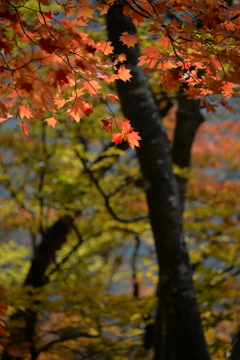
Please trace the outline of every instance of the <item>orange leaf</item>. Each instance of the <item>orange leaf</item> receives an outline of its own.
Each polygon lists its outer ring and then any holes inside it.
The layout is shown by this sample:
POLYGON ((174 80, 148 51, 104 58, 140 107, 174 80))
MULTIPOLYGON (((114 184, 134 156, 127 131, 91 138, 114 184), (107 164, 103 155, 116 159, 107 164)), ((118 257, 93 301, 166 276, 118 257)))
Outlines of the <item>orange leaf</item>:
POLYGON ((171 42, 169 38, 168 37, 164 37, 157 40, 157 41, 160 46, 165 50, 167 50, 171 44, 171 42))
POLYGON ((141 140, 141 137, 137 134, 139 133, 134 131, 133 132, 134 128, 132 128, 129 120, 128 119, 124 119, 121 123, 120 125, 122 132, 124 141, 125 140, 126 140, 131 148, 134 148, 134 146, 140 147, 138 140, 141 140))
POLYGON ((120 126, 122 133, 114 133, 112 138, 112 142, 115 142, 115 146, 116 145, 120 143, 124 140, 128 142, 129 146, 134 149, 134 146, 140 147, 138 140, 141 140, 141 138, 138 134, 138 132, 135 132, 133 127, 132 129, 129 119, 125 119, 120 122, 120 126))
POLYGON ((97 51, 98 51, 104 54, 104 55, 108 55, 112 53, 113 53, 114 48, 115 47, 111 46, 111 42, 107 41, 103 39, 98 43, 97 44, 97 51))
POLYGON ((120 133, 114 133, 112 137, 112 140, 110 141, 115 142, 115 145, 117 145, 121 143, 124 137, 124 135, 120 133))
POLYGON ((227 98, 231 97, 231 96, 233 92, 233 87, 235 87, 235 85, 233 83, 227 82, 221 87, 223 91, 223 93, 227 98))
POLYGON ((118 96, 117 96, 113 94, 107 94, 108 99, 115 102, 119 102, 119 100, 118 96))
POLYGON ((0 101, 0 110, 2 111, 3 117, 7 117, 7 109, 4 103, 0 101))
POLYGON ((57 117, 52 116, 54 117, 49 118, 44 120, 45 123, 46 121, 48 126, 52 126, 54 129, 56 125, 56 123, 59 123, 57 119, 55 118, 57 117))
POLYGON ((25 117, 29 119, 31 116, 32 118, 32 111, 28 105, 25 105, 21 106, 20 104, 19 109, 19 113, 21 118, 25 117))
POLYGON ((90 81, 85 81, 83 84, 83 85, 90 95, 97 94, 98 92, 97 90, 101 88, 101 87, 97 81, 93 80, 88 80, 90 81))
POLYGON ((100 10, 100 15, 103 15, 107 13, 110 7, 110 6, 104 3, 100 3, 97 7, 98 10, 100 10))
POLYGON ((125 33, 124 31, 120 37, 119 36, 120 41, 129 48, 135 46, 136 43, 138 43, 138 38, 136 34, 134 34, 132 35, 125 31, 125 33))
POLYGON ((228 104, 228 102, 223 99, 220 101, 220 104, 226 108, 226 109, 235 114, 236 114, 235 110, 228 104))
POLYGON ((132 76, 130 73, 130 70, 125 68, 125 66, 123 65, 121 65, 118 71, 118 75, 117 73, 118 78, 124 81, 124 82, 129 81, 132 76))
POLYGON ((114 63, 120 62, 124 62, 125 61, 127 57, 126 58, 126 54, 122 53, 118 55, 116 61, 114 63))
POLYGON ((28 133, 30 128, 27 124, 28 123, 25 123, 24 121, 20 123, 18 123, 22 128, 23 132, 26 137, 28 137, 28 133))
POLYGON ((134 149, 134 146, 140 147, 138 140, 141 140, 141 138, 138 134, 138 132, 133 131, 133 129, 129 131, 125 136, 124 141, 125 139, 128 143, 130 147, 134 149))
POLYGON ((218 106, 217 105, 213 105, 209 103, 205 100, 202 100, 202 104, 201 108, 206 108, 207 112, 211 112, 215 113, 216 111, 216 109, 214 109, 218 106))

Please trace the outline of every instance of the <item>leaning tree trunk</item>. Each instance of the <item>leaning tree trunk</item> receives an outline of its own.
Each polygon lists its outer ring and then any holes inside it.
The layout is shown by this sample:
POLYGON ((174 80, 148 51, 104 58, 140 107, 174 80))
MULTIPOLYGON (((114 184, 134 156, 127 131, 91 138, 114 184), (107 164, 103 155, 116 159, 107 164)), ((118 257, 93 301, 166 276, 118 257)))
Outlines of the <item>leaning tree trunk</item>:
MULTIPOLYGON (((40 244, 36 249, 29 271, 25 280, 23 286, 31 286, 34 288, 39 288, 47 284, 48 278, 45 273, 48 267, 54 259, 56 253, 66 241, 68 235, 72 228, 73 218, 69 216, 64 216, 57 221, 44 233, 40 244)), ((37 312, 31 308, 20 309, 10 317, 8 327, 11 339, 11 346, 17 346, 23 343, 29 343, 28 348, 31 356, 31 360, 36 360, 39 355, 35 346, 35 331, 37 320, 37 312), (19 323, 24 324, 24 326, 18 327, 19 323)), ((21 360, 22 357, 16 356, 8 352, 6 348, 2 355, 2 360, 21 360)), ((29 289, 29 295, 31 295, 31 291, 29 289)))
POLYGON ((159 119, 159 113, 147 84, 146 78, 141 68, 137 65, 140 54, 138 45, 129 49, 119 42, 119 37, 124 31, 133 34, 137 32, 129 17, 123 17, 122 5, 113 5, 107 15, 107 22, 109 37, 113 44, 115 54, 126 53, 127 57, 126 67, 130 69, 133 76, 129 82, 118 81, 117 87, 124 114, 130 120, 136 131, 139 131, 142 138, 141 147, 137 152, 142 171, 149 210, 151 225, 154 236, 158 260, 160 267, 159 303, 156 324, 155 347, 155 360, 205 360, 209 358, 205 342, 193 285, 190 263, 183 235, 180 205, 176 182, 172 170, 171 157, 169 143, 163 126, 159 119))

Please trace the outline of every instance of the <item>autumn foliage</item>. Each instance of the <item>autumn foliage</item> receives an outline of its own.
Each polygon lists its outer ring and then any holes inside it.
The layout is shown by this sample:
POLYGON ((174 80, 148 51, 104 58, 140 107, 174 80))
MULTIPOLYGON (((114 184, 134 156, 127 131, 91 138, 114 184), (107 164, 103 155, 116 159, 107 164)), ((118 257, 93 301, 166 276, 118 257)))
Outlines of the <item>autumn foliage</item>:
MULTIPOLYGON (((115 84, 121 81, 130 83, 134 74, 126 67, 126 53, 116 55, 112 44, 107 40, 104 19, 111 6, 118 6, 118 2, 113 0, 90 2, 83 0, 51 1, 0 0, 0 119, 2 130, 0 159, 1 163, 0 177, 3 193, 0 206, 2 234, 0 266, 4 269, 0 277, 6 291, 0 286, 0 343, 2 352, 14 357, 29 357, 28 348, 39 360, 84 358, 135 359, 150 359, 153 355, 143 347, 145 328, 152 322, 144 322, 144 315, 154 315, 156 303, 155 293, 158 276, 152 232, 144 189, 149 186, 142 178, 134 152, 125 152, 118 146, 125 140, 132 149, 141 146, 141 134, 120 111, 115 84), (52 236, 60 241, 44 271, 44 283, 39 286, 25 284, 31 266, 30 256, 37 253, 38 245, 52 236), (11 322, 13 313, 27 317, 33 315, 34 331, 30 335, 30 342, 19 340, 11 344, 15 329, 21 337, 27 323, 26 318, 11 322), (22 244, 12 241, 16 233, 20 232, 22 244), (59 224, 66 230, 56 232, 59 224), (134 249, 133 254, 129 255, 129 248, 134 249)), ((229 120, 223 123, 203 124, 193 147, 192 172, 173 167, 173 172, 187 177, 189 182, 184 219, 186 235, 206 338, 214 360, 224 360, 231 349, 231 337, 236 331, 239 320, 239 228, 238 201, 239 185, 234 177, 238 167, 239 141, 239 127, 238 122, 229 120)), ((239 95, 240 71, 239 45, 240 27, 240 5, 229 6, 222 0, 145 1, 123 0, 124 15, 131 18, 137 29, 136 33, 123 32, 118 39, 127 50, 138 45, 142 51, 137 63, 149 78, 155 94, 177 100, 180 91, 190 99, 201 100, 201 109, 214 113, 218 105, 234 113, 226 98, 239 95), (216 93, 218 103, 212 102, 216 93)), ((170 143, 175 125, 176 110, 174 105, 163 122, 169 130, 170 143)))
MULTIPOLYGON (((42 0, 35 2, 28 2, 17 0, 11 1, 0 1, 1 36, 0 45, 1 52, 0 61, 1 72, 0 77, 1 85, 0 99, 1 123, 18 116, 22 119, 18 123, 22 128, 23 132, 27 137, 31 127, 30 122, 43 121, 49 126, 55 127, 61 120, 61 114, 72 121, 78 122, 84 117, 89 117, 94 110, 93 99, 106 104, 112 113, 111 101, 118 101, 117 97, 110 94, 103 85, 117 81, 131 81, 131 74, 124 64, 126 57, 123 53, 116 57, 111 43, 103 38, 99 41, 95 40, 91 30, 99 16, 103 17, 114 2, 110 0, 94 3, 82 0, 59 3, 48 0, 42 0)), ((157 72, 158 82, 168 91, 176 91, 185 83, 184 90, 189 98, 204 99, 202 105, 208 111, 215 111, 215 106, 211 104, 211 94, 221 94, 228 97, 238 94, 236 86, 240 83, 239 67, 239 39, 240 25, 239 20, 240 10, 238 5, 229 8, 224 1, 206 0, 197 2, 192 0, 178 1, 173 0, 167 3, 163 1, 145 1, 137 2, 125 1, 124 14, 131 17, 136 26, 144 26, 147 33, 152 35, 151 45, 143 45, 136 34, 123 33, 119 40, 129 48, 138 44, 142 45, 142 55, 139 59, 139 66, 144 66, 145 72, 157 72), (166 23, 164 14, 168 15, 173 21, 166 23)), ((113 141, 119 143, 120 139, 128 141, 133 148, 141 136, 136 137, 133 132, 127 134, 124 119, 122 126, 120 120, 120 133, 113 135, 113 141)), ((219 104, 233 111, 223 98, 219 104)))

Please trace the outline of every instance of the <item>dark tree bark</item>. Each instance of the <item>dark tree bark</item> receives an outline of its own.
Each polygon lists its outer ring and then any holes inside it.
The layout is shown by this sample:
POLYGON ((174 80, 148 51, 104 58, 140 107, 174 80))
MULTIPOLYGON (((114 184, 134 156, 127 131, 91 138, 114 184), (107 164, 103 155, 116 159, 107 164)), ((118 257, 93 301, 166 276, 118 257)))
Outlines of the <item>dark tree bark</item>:
MULTIPOLYGON (((73 223, 73 218, 69 216, 65 216, 56 221, 43 235, 41 242, 35 251, 30 269, 23 285, 26 286, 31 286, 35 288, 41 287, 48 282, 48 278, 45 274, 48 267, 52 262, 54 260, 56 251, 60 249, 62 245, 66 242, 67 236, 71 230, 73 223)), ((31 360, 35 360, 38 355, 37 351, 34 345, 35 330, 37 319, 37 312, 30 308, 30 309, 19 310, 11 316, 9 323, 9 331, 11 335, 12 344, 15 345, 25 342, 29 343, 29 349, 31 356, 31 360), (15 326, 15 321, 24 323, 24 328, 15 326)), ((2 360, 20 360, 21 358, 10 355, 6 349, 2 356, 2 360)), ((31 291, 29 291, 29 295, 31 295, 31 291)))
MULTIPOLYGON (((172 158, 173 164, 175 164, 180 168, 189 168, 191 160, 191 150, 194 139, 197 131, 199 127, 204 120, 204 118, 200 111, 200 100, 194 100, 188 99, 183 95, 179 97, 178 103, 177 118, 174 136, 172 151, 172 158)), ((183 212, 184 208, 185 197, 188 179, 187 177, 176 175, 179 191, 181 211, 183 212)))
POLYGON ((240 328, 235 336, 234 342, 233 344, 233 348, 231 353, 230 360, 239 360, 240 358, 240 328))
POLYGON ((65 216, 54 223, 47 231, 44 235, 40 244, 36 249, 29 272, 25 280, 24 284, 25 286, 30 285, 36 288, 45 285, 48 279, 45 275, 47 268, 50 264, 54 260, 56 251, 59 250, 66 241, 67 236, 70 231, 72 227, 73 222, 73 218, 69 216, 65 216))
POLYGON ((111 6, 111 8, 107 15, 107 23, 109 39, 113 44, 115 54, 127 53, 127 68, 131 69, 131 82, 117 81, 117 87, 124 114, 130 120, 136 131, 140 132, 142 138, 141 147, 137 152, 144 180, 144 185, 149 209, 150 219, 155 241, 157 255, 160 268, 159 302, 156 323, 155 348, 155 360, 207 360, 209 357, 204 338, 192 280, 191 268, 183 235, 180 205, 176 182, 172 170, 172 164, 169 143, 163 126, 159 118, 159 112, 154 101, 142 69, 137 65, 140 54, 138 45, 129 49, 119 42, 119 37, 124 31, 133 34, 137 32, 129 17, 124 17, 122 13, 122 5, 111 6))

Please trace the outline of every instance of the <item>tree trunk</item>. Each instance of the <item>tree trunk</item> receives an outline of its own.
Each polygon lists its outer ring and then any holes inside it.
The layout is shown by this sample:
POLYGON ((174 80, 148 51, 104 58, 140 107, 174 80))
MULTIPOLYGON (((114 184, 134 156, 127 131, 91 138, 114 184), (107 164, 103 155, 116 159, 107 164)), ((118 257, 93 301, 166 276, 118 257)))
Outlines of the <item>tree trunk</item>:
POLYGON ((239 329, 236 335, 235 336, 235 337, 232 350, 231 353, 230 360, 239 360, 240 358, 240 329, 239 329))
POLYGON ((145 74, 137 65, 140 54, 139 47, 128 48, 119 42, 119 36, 125 31, 133 35, 137 31, 130 18, 122 16, 122 5, 114 5, 107 14, 107 22, 109 39, 113 44, 115 54, 126 53, 127 57, 126 67, 130 69, 133 76, 130 82, 117 81, 117 87, 124 114, 130 120, 136 131, 139 131, 142 138, 141 147, 137 152, 143 176, 152 229, 154 236, 158 260, 160 267, 160 282, 158 294, 159 300, 156 324, 155 347, 155 360, 207 360, 209 357, 204 338, 192 280, 191 268, 183 235, 180 205, 176 182, 173 174, 169 143, 163 126, 159 118, 159 112, 156 106, 146 80, 145 74))
MULTIPOLYGON (((199 127, 204 120, 204 118, 200 111, 200 100, 194 100, 188 99, 183 95, 179 98, 178 103, 177 118, 175 130, 174 135, 172 153, 172 158, 173 164, 177 165, 181 169, 187 169, 190 167, 191 155, 191 150, 195 135, 199 127)), ((181 210, 183 213, 184 209, 184 206, 186 190, 188 180, 183 171, 183 175, 176 175, 179 190, 181 210)))
MULTIPOLYGON (((30 269, 23 285, 26 286, 31 286, 35 288, 41 287, 47 283, 48 279, 45 273, 49 265, 54 259, 56 251, 60 249, 62 245, 66 242, 67 236, 71 229, 73 222, 73 218, 69 216, 65 216, 56 221, 46 232, 43 236, 42 241, 36 249, 30 269)), ((35 360, 38 355, 34 344, 35 340, 35 329, 37 321, 37 312, 29 308, 30 309, 19 310, 14 314, 10 318, 8 326, 8 329, 11 335, 11 341, 14 346, 25 342, 29 342, 29 349, 31 356, 31 360, 35 360), (15 326, 15 322, 17 325, 19 322, 23 323, 24 327, 15 326)), ((2 360, 19 360, 22 358, 10 355, 6 349, 2 356, 2 360)), ((31 290, 28 294, 31 295, 31 290)))

